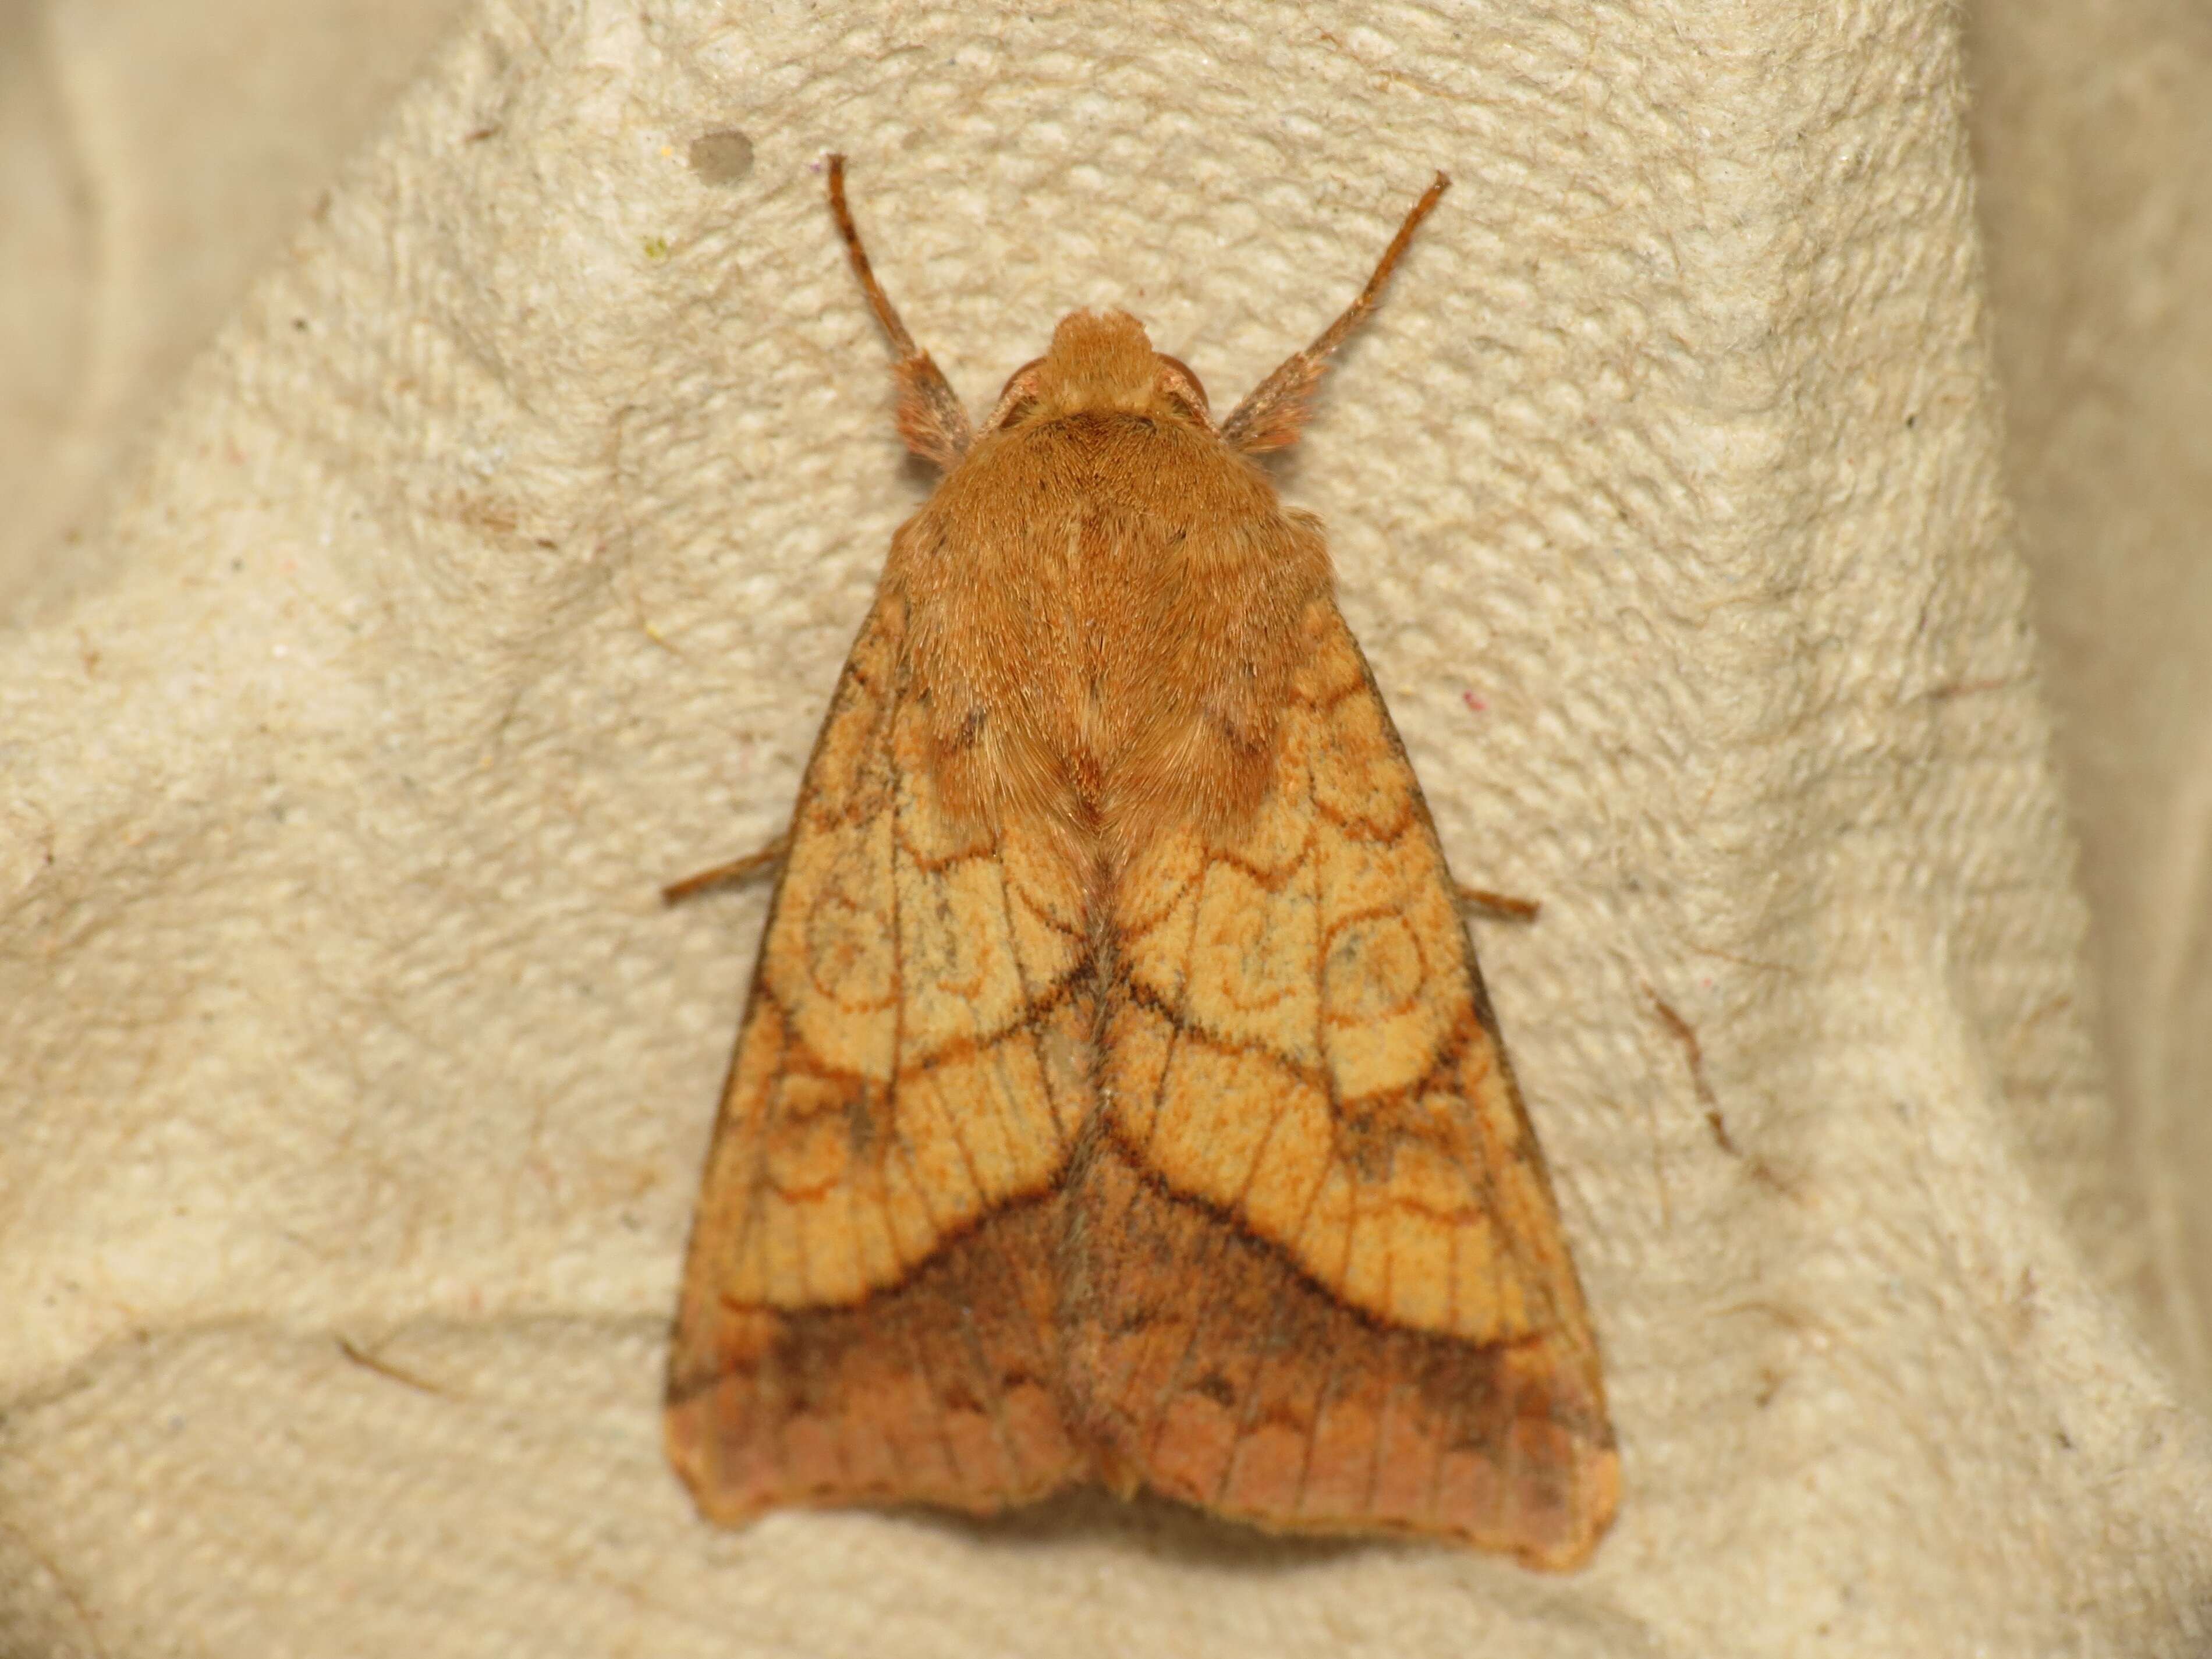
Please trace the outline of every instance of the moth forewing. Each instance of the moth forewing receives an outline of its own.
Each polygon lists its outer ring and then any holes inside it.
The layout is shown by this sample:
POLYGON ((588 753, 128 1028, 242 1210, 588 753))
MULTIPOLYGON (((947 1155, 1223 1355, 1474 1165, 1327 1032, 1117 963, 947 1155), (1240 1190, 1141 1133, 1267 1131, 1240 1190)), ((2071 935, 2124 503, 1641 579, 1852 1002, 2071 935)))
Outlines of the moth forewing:
POLYGON ((896 349, 900 433, 945 477, 901 530, 807 769, 710 1153, 678 1312, 667 1411, 671 1454, 708 1516, 737 1522, 777 1504, 919 1502, 988 1512, 1086 1479, 1166 1495, 1273 1529, 1431 1535, 1564 1568, 1583 1560, 1614 1513, 1620 1478, 1590 1320, 1418 781, 1335 601, 1322 537, 1248 457, 1297 441, 1330 354, 1369 310, 1448 181, 1437 175, 1349 308, 1215 427, 1200 381, 1123 313, 1070 314, 977 430, 876 283, 830 158, 832 212, 866 297, 896 349))

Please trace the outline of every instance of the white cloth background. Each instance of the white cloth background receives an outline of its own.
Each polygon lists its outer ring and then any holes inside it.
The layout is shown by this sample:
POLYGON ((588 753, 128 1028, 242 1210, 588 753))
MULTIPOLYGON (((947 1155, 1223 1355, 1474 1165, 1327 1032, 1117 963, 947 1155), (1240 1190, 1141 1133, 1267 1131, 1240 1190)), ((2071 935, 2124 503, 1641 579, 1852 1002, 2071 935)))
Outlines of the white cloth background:
POLYGON ((2209 46, 2151 4, 1958 17, 1929 0, 1851 8, 1237 4, 302 6, 52 0, 1 15, 0 584, 0 1652, 13 1654, 2191 1654, 2212 1638, 2212 1461, 2206 1086, 2212 1082, 2212 577, 2197 547, 2212 481, 2209 46), (1586 1571, 1559 1579, 1436 1548, 1276 1541, 1160 1506, 1079 1497, 991 1525, 858 1511, 706 1528, 660 1460, 659 1368, 685 1223, 763 908, 757 892, 662 911, 655 885, 775 831, 894 526, 925 490, 891 434, 887 355, 842 264, 816 162, 840 147, 886 285, 973 405, 1077 304, 1124 303, 1227 404, 1343 305, 1433 167, 1456 179, 1282 477, 1330 526, 1344 605, 1400 720, 1461 876, 1545 901, 1534 928, 1479 925, 1479 946, 1552 1164, 1604 1343, 1627 1485, 1620 1522, 1586 1571), (1654 997, 1696 1030, 1700 1081, 1654 997))

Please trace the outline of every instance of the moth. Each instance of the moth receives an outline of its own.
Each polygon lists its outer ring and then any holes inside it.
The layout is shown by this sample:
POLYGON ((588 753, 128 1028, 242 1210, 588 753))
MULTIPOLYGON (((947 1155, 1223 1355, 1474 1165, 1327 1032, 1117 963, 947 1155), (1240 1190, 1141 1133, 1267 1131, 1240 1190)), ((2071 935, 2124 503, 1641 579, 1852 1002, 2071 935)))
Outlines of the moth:
POLYGON ((1085 1482, 1155 1492, 1273 1530, 1430 1536, 1563 1569, 1583 1561, 1615 1511, 1620 1477, 1591 1321, 1424 798, 1365 660, 1338 611, 1320 521, 1284 504, 1255 457, 1297 441, 1330 356, 1369 312, 1449 179, 1438 173, 1348 309, 1217 423, 1200 379, 1121 311, 1066 316, 1044 355, 1015 371, 979 428, 879 288, 846 203, 842 157, 830 158, 829 204, 865 298, 896 350, 898 433, 943 477, 898 532, 777 847, 679 889, 781 859, 781 870, 708 1158, 677 1314, 665 1419, 669 1455, 708 1518, 738 1524, 778 1505, 918 1504, 988 1514, 1085 1482))

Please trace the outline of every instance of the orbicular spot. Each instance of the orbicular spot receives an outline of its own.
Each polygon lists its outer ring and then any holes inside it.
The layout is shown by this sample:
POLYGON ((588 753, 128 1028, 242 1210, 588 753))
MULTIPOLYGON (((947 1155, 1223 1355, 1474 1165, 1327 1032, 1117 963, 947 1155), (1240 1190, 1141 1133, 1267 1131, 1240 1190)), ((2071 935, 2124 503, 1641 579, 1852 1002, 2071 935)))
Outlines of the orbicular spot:
POLYGON ((1207 957, 1224 963, 1230 969, 1219 983, 1225 1000, 1242 1010, 1270 1008, 1292 992, 1301 976, 1293 970, 1301 964, 1285 959, 1286 953, 1273 947, 1277 936, 1283 932, 1270 908, 1255 907, 1215 908, 1206 919, 1199 949, 1207 957))
POLYGON ((960 865, 933 878, 919 876, 902 866, 899 878, 902 997, 901 1063, 902 1070, 950 1056, 965 1047, 994 1042, 1022 1021, 1030 1006, 1008 921, 1008 909, 995 866, 978 861, 960 865))
POLYGON ((882 883, 866 882, 856 860, 841 860, 808 898, 804 935, 809 978, 819 995, 846 1009, 860 1010, 885 1007, 892 997, 895 963, 884 926, 883 904, 872 902, 882 883))
POLYGON ((1403 916, 1394 912, 1355 918, 1339 927, 1330 941, 1323 969, 1323 1016, 1333 1026, 1359 1024, 1395 1015, 1410 1008, 1420 995, 1428 969, 1416 936, 1403 916))
POLYGON ((1313 974, 1319 945, 1317 910, 1310 896, 1285 891, 1271 893, 1236 866, 1217 863, 1210 870, 1200 898, 1185 992, 1187 1007, 1199 1020, 1233 1041, 1262 1042, 1286 1057, 1307 1065, 1315 1060, 1313 1038, 1319 1011, 1313 974))

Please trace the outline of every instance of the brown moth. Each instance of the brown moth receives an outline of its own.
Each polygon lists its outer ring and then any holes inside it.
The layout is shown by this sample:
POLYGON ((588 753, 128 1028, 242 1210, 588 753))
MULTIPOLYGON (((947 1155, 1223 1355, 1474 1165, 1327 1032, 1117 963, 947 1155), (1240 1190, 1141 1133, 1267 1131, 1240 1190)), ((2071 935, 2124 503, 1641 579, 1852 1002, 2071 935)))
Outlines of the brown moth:
POLYGON ((1329 356, 1367 313, 1449 180, 1437 175, 1347 311, 1216 425, 1200 382, 1126 313, 1069 314, 1042 356, 1015 372, 979 431, 877 284, 846 204, 841 157, 830 158, 829 199, 859 283, 898 355, 898 431, 944 478, 900 530, 809 763, 787 836, 768 852, 671 890, 783 862, 708 1164, 683 1286, 668 1386, 667 1447, 706 1516, 737 1524, 776 1505, 916 1503, 989 1513, 1085 1481, 1155 1492, 1271 1529, 1435 1536, 1562 1569, 1583 1561, 1615 1512, 1620 1474, 1590 1320, 1423 796, 1364 660, 1337 609, 1320 522, 1284 505, 1254 455, 1296 441, 1329 356))

